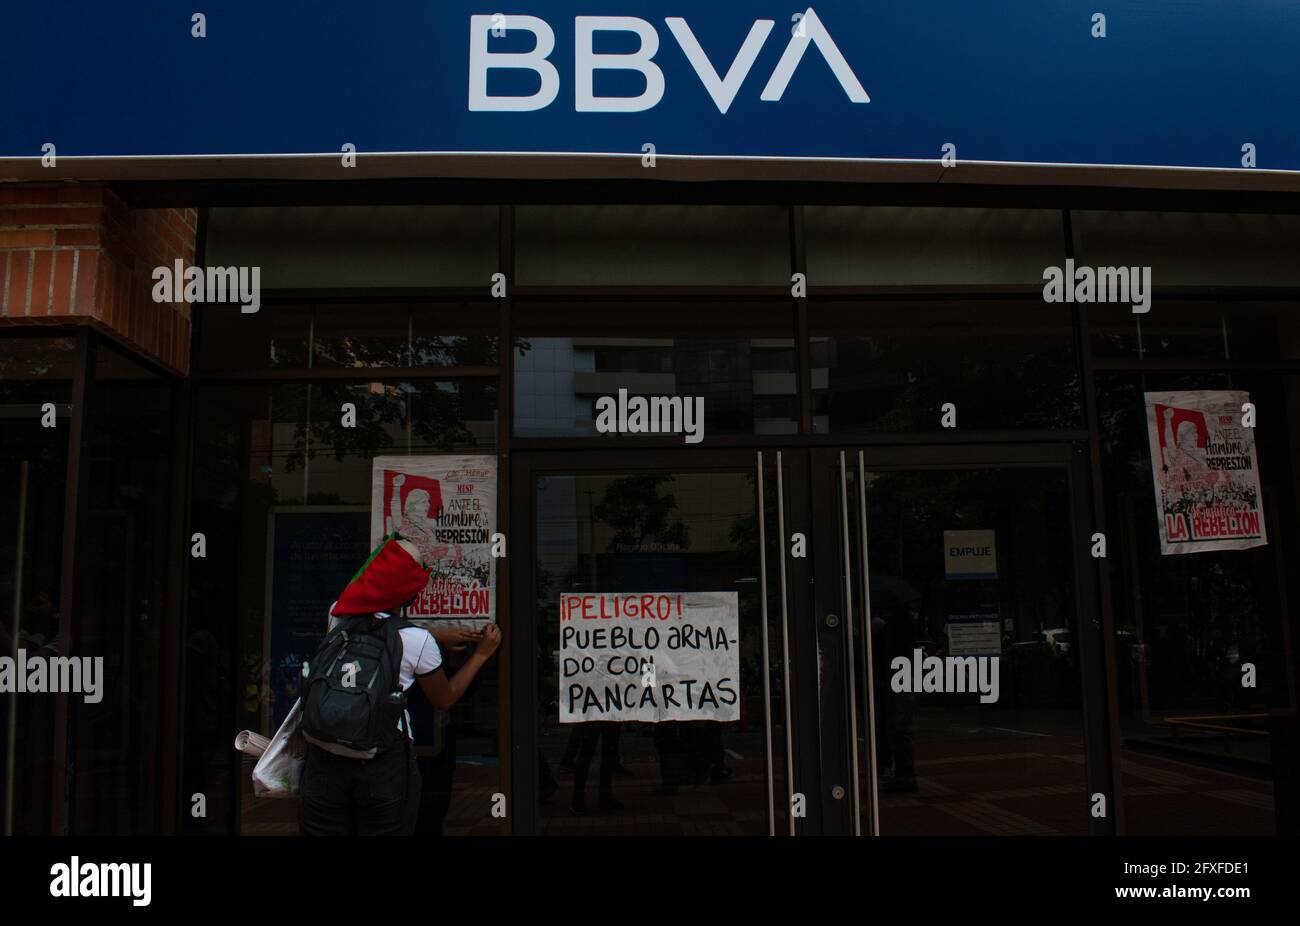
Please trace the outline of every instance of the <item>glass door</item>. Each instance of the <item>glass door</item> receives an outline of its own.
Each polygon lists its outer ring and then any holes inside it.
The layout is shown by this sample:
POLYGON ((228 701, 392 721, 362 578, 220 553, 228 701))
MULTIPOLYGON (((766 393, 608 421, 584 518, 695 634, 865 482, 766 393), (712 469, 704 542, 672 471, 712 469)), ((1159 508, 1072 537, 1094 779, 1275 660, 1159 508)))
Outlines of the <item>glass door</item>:
MULTIPOLYGON (((58 419, 60 427, 44 428, 23 409, 0 406, 0 551, 0 654, 21 666, 23 660, 58 656, 58 639, 64 492, 66 476, 67 418, 58 419)), ((49 832, 49 809, 54 796, 52 785, 55 695, 0 693, 0 723, 4 730, 0 754, 3 758, 3 834, 39 834, 49 832)))
POLYGON ((824 791, 841 816, 829 815, 828 831, 893 835, 1025 835, 1080 834, 1107 829, 1107 817, 1092 816, 1092 794, 1109 794, 1102 742, 1102 667, 1096 624, 1079 616, 1093 613, 1089 568, 1078 469, 1069 447, 1047 449, 905 448, 817 451, 813 490, 818 501, 817 574, 836 578, 816 585, 820 640, 829 658, 822 692, 824 713, 847 733, 823 742, 824 791))
POLYGON ((512 640, 515 801, 523 809, 515 830, 543 834, 763 835, 791 833, 792 754, 789 616, 778 567, 782 480, 775 459, 764 465, 750 452, 693 454, 679 465, 647 466, 645 453, 587 451, 581 454, 523 453, 515 455, 512 506, 527 513, 529 563, 513 577, 512 640))

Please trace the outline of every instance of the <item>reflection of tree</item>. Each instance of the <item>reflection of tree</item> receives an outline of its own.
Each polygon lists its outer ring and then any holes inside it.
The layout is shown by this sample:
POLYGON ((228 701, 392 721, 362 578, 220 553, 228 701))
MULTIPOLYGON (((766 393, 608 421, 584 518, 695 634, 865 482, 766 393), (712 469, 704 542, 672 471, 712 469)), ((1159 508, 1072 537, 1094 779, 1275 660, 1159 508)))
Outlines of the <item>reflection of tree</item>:
POLYGON ((474 444, 476 439, 464 422, 472 420, 492 421, 495 411, 495 384, 478 381, 462 381, 454 384, 430 383, 418 386, 407 383, 362 384, 326 381, 297 388, 311 393, 309 404, 304 394, 296 404, 310 406, 309 421, 297 418, 293 447, 285 458, 285 471, 293 471, 321 448, 330 448, 338 461, 349 455, 371 457, 396 446, 394 437, 410 426, 413 443, 443 451, 474 444), (343 423, 343 405, 350 402, 356 405, 355 426, 345 427, 343 423), (371 393, 376 384, 381 392, 371 393))
MULTIPOLYGON (((456 334, 436 335, 419 333, 418 328, 438 325, 436 316, 425 317, 418 308, 413 311, 397 309, 397 318, 388 313, 376 326, 356 335, 331 331, 329 313, 318 313, 313 343, 317 365, 340 367, 471 366, 495 366, 498 362, 498 337, 484 334, 456 334), (416 331, 408 335, 408 324, 412 324, 416 331)), ((484 307, 463 303, 453 307, 443 306, 463 318, 471 318, 484 307)))
MULTIPOLYGON (((465 408, 473 401, 464 392, 482 385, 462 382, 453 390, 442 388, 442 384, 382 384, 380 394, 370 394, 370 386, 327 381, 311 384, 311 455, 315 457, 317 447, 332 447, 335 459, 342 460, 346 455, 373 456, 394 446, 394 435, 410 425, 413 439, 439 450, 450 450, 474 441, 473 435, 465 425, 465 408), (343 404, 347 402, 356 403, 356 427, 343 427, 343 404)), ((294 438, 294 447, 285 463, 286 470, 291 471, 302 461, 308 434, 307 422, 299 421, 294 438)))
POLYGON ((608 546, 608 552, 639 551, 648 542, 685 549, 689 547, 688 528, 684 522, 671 516, 676 509, 676 498, 671 492, 660 493, 660 485, 672 481, 672 475, 635 475, 612 480, 606 488, 603 499, 594 509, 595 517, 612 527, 614 534, 608 546))
MULTIPOLYGON (((412 440, 423 448, 444 451, 475 444, 474 434, 466 427, 465 421, 493 421, 496 411, 495 381, 477 379, 448 382, 362 384, 329 380, 279 389, 296 413, 294 445, 285 460, 285 471, 293 471, 320 449, 329 447, 338 461, 349 455, 369 457, 396 446, 395 436, 410 426, 412 440), (342 406, 349 401, 356 405, 355 427, 342 426, 342 406)), ((408 335, 404 329, 387 335, 381 330, 361 335, 335 334, 326 328, 317 332, 312 347, 317 365, 358 370, 359 374, 382 376, 383 367, 493 367, 499 364, 498 338, 490 335, 408 335)), ((276 366, 307 366, 306 343, 299 340, 275 341, 276 366)), ((462 304, 459 311, 467 318, 479 307, 462 304)), ((522 354, 531 348, 527 341, 518 341, 515 348, 522 354)), ((416 325, 429 324, 416 312, 413 317, 416 325)))

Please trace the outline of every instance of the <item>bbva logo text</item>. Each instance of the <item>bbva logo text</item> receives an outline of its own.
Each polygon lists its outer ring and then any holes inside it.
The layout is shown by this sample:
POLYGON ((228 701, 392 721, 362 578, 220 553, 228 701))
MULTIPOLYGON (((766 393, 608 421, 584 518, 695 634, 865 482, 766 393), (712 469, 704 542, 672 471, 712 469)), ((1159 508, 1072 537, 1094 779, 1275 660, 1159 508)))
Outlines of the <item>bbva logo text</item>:
MULTIPOLYGON (((555 35, 549 23, 532 15, 471 15, 468 105, 470 111, 536 111, 552 104, 560 92, 560 77, 549 57, 554 49, 555 35), (493 69, 529 69, 541 77, 538 92, 525 96, 488 95, 488 72, 493 69), (502 36, 513 30, 525 30, 535 35, 536 45, 528 52, 490 52, 488 39, 502 36)), ((665 87, 664 73, 653 60, 659 49, 659 34, 650 22, 632 16, 575 16, 575 110, 581 112, 637 112, 651 109, 661 101, 665 87), (637 96, 595 96, 592 77, 596 70, 637 70, 644 76, 645 90, 637 96), (625 54, 595 53, 592 38, 601 31, 628 32, 639 36, 638 50, 625 54)), ((726 114, 774 26, 774 20, 756 20, 724 76, 719 75, 684 18, 668 16, 664 21, 720 112, 726 114)), ((817 48, 852 103, 869 103, 870 98, 814 10, 810 6, 792 30, 791 39, 759 98, 767 102, 779 101, 810 44, 817 48)))

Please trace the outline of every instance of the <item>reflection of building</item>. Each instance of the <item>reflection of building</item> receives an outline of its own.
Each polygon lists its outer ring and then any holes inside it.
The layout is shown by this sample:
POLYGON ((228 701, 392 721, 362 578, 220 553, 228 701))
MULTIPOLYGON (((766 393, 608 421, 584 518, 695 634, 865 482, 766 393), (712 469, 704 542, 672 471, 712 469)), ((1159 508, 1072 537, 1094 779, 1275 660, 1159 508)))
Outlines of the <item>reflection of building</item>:
MULTIPOLYGON (((529 350, 522 354, 515 367, 518 428, 520 435, 543 436, 594 433, 594 401, 601 396, 617 395, 620 388, 639 396, 704 396, 706 432, 714 429, 728 433, 793 434, 798 428, 798 401, 793 340, 778 338, 630 338, 612 337, 529 338, 529 350)), ((812 371, 815 388, 825 386, 826 369, 815 366, 812 371)))

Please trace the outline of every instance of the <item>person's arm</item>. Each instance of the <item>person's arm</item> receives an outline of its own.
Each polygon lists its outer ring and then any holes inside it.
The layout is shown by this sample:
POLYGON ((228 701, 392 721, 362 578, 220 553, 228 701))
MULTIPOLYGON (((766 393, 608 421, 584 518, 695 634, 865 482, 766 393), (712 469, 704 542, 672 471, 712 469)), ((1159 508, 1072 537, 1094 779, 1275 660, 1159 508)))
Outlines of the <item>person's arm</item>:
POLYGON ((482 632, 461 628, 435 626, 429 628, 441 651, 446 652, 459 652, 469 645, 478 643, 482 637, 482 632))
POLYGON ((446 710, 457 704, 473 679, 495 652, 501 641, 501 632, 495 623, 487 625, 472 654, 450 679, 441 667, 429 674, 417 677, 422 690, 435 708, 446 710))

